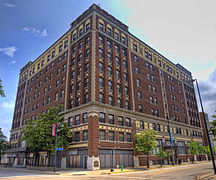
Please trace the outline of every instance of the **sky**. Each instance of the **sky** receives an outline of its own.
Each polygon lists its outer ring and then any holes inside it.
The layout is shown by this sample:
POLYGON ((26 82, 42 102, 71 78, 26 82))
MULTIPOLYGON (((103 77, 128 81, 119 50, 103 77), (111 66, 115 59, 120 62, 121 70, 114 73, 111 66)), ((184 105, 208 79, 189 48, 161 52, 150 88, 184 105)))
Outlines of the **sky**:
POLYGON ((6 96, 5 98, 0 97, 0 127, 5 135, 9 137, 13 115, 19 75, 19 70, 31 60, 33 61, 41 54, 70 28, 70 23, 72 22, 94 3, 98 5, 128 26, 130 32, 159 52, 175 64, 179 63, 192 72, 194 78, 198 79, 205 112, 208 112, 210 119, 212 114, 215 114, 216 106, 216 13, 215 9, 216 5, 216 0, 164 0, 162 1, 156 0, 64 0, 0 0, 0 77, 3 82, 4 89, 6 96))

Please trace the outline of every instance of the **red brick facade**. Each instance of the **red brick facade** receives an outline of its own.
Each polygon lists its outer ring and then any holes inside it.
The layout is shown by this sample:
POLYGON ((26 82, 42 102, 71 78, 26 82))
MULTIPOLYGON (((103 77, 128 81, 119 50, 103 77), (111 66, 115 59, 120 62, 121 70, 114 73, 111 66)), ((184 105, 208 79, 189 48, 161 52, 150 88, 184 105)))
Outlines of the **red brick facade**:
MULTIPOLYGON (((38 114, 47 112, 48 108, 61 104, 72 135, 68 149, 67 161, 67 167, 79 167, 72 162, 78 162, 80 167, 86 167, 86 157, 100 157, 101 161, 101 167, 106 167, 105 160, 111 166, 111 155, 115 157, 112 163, 116 165, 134 166, 133 157, 139 154, 134 150, 135 146, 135 134, 149 128, 158 131, 158 140, 165 149, 165 141, 170 139, 167 130, 168 117, 170 120, 171 133, 173 133, 176 147, 182 142, 187 143, 192 136, 198 141, 202 142, 202 133, 193 86, 184 81, 183 76, 185 72, 191 79, 192 77, 186 70, 172 63, 164 57, 164 62, 172 64, 181 73, 181 78, 176 77, 165 70, 165 64, 163 68, 157 65, 153 55, 162 56, 157 52, 144 43, 139 41, 151 50, 152 55, 141 56, 132 48, 132 44, 130 38, 136 38, 128 31, 128 27, 97 6, 93 5, 72 23, 70 29, 57 41, 35 61, 31 62, 22 69, 20 73, 20 79, 18 87, 11 133, 11 143, 13 148, 18 148, 22 146, 15 140, 22 135, 22 129, 27 119, 36 119, 38 114)), ((175 150, 176 158, 187 159, 187 150, 180 147, 181 152, 177 147, 175 150)), ((139 155, 140 165, 145 165, 145 157, 139 155)), ((157 158, 152 155, 152 160, 156 162, 157 158)))

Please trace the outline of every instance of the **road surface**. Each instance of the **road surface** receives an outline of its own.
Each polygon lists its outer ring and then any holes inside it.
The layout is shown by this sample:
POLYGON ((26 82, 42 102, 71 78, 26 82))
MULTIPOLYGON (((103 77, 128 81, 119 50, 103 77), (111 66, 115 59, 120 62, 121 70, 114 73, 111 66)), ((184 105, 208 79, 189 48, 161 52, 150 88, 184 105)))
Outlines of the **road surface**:
MULTIPOLYGON (((213 171, 211 163, 205 163, 201 164, 193 164, 181 166, 167 168, 144 171, 119 173, 114 174, 102 175, 81 175, 83 174, 77 175, 65 175, 43 174, 26 172, 22 172, 12 171, 0 169, 0 180, 16 179, 23 180, 43 180, 41 179, 50 180, 67 180, 71 179, 76 180, 88 180, 92 179, 97 180, 111 180, 109 179, 116 180, 136 180, 134 179, 143 180, 193 180, 197 177, 202 175, 207 174, 213 173, 213 171)), ((215 179, 216 179, 216 175, 215 178, 212 177, 207 179, 215 179)))

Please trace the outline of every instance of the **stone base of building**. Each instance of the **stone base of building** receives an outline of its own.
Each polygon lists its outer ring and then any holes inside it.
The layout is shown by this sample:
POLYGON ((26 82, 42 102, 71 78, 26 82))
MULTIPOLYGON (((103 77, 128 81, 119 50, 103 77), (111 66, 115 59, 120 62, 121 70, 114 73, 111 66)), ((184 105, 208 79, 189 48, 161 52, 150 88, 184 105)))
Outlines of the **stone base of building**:
POLYGON ((93 157, 95 156, 89 157, 88 155, 87 165, 87 169, 92 171, 97 170, 101 169, 100 168, 100 165, 99 156, 97 157, 93 157))
POLYGON ((134 167, 139 167, 139 160, 138 156, 133 155, 135 156, 133 156, 134 163, 134 167))
POLYGON ((13 167, 17 167, 18 165, 18 158, 16 157, 13 164, 13 167))
POLYGON ((61 164, 61 169, 66 169, 66 157, 62 157, 61 164))

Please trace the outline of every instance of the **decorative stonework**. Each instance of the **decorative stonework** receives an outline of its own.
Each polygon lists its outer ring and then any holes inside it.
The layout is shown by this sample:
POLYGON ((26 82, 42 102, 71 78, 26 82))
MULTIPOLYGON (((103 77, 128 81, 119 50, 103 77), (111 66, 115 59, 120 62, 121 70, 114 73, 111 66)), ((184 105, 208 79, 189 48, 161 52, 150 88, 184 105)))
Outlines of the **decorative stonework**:
POLYGON ((13 164, 13 167, 17 167, 18 165, 18 158, 16 157, 13 164))
POLYGON ((134 168, 139 167, 139 161, 138 156, 135 156, 134 154, 133 158, 134 162, 134 167, 136 167, 134 168))
POLYGON ((61 164, 61 169, 66 169, 66 157, 62 157, 61 164))
POLYGON ((100 164, 99 157, 93 157, 95 156, 89 157, 88 155, 87 165, 87 169, 92 171, 97 170, 101 169, 100 168, 100 164))
POLYGON ((93 116, 98 116, 98 113, 92 112, 88 114, 88 117, 93 116))

